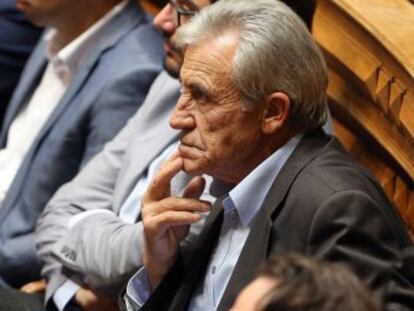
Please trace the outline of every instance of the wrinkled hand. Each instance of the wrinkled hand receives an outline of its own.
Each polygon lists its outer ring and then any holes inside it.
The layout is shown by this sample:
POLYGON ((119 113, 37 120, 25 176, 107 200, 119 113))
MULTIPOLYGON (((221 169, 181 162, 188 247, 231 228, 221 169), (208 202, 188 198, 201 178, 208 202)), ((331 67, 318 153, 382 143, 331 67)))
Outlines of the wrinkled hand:
POLYGON ((117 300, 112 298, 100 296, 96 293, 90 289, 86 288, 81 288, 76 292, 75 299, 76 303, 80 305, 85 311, 101 311, 103 310, 108 311, 115 311, 119 310, 117 300))
POLYGON ((177 154, 163 164, 159 171, 151 182, 142 200, 142 220, 144 228, 145 243, 144 260, 144 264, 148 271, 151 288, 155 289, 164 276, 175 262, 178 252, 180 242, 185 238, 188 233, 191 224, 195 223, 201 220, 200 212, 207 212, 212 205, 208 202, 202 201, 198 199, 204 190, 205 184, 205 180, 199 176, 192 179, 185 189, 182 198, 175 197, 171 197, 170 188, 172 179, 177 173, 183 169, 183 161, 177 154))
POLYGON ((36 293, 40 293, 45 292, 46 288, 47 285, 45 280, 42 279, 42 280, 31 282, 26 284, 20 288, 21 291, 27 293, 32 294, 36 293))

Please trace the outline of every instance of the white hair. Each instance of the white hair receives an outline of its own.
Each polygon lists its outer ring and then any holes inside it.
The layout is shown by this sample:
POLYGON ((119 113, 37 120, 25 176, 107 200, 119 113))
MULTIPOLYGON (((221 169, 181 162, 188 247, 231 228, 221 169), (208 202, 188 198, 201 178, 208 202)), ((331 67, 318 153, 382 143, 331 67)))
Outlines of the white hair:
POLYGON ((302 20, 285 4, 277 0, 221 0, 212 5, 205 8, 188 23, 178 30, 178 40, 183 45, 194 45, 206 40, 230 31, 236 31, 240 36, 238 48, 233 61, 232 78, 242 97, 243 104, 249 109, 262 102, 265 97, 276 91, 283 92, 289 97, 292 104, 291 108, 290 121, 297 125, 304 131, 318 128, 326 122, 327 115, 326 92, 328 80, 326 63, 320 50, 302 20))

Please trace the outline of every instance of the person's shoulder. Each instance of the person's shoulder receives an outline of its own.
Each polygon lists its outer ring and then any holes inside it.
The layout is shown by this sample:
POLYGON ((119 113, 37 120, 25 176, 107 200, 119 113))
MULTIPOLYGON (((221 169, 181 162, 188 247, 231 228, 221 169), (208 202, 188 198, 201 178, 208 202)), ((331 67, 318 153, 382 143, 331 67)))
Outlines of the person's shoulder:
POLYGON ((341 193, 351 193, 356 196, 366 196, 381 205, 388 205, 388 201, 383 190, 373 175, 365 168, 353 159, 345 150, 336 138, 331 137, 320 149, 317 153, 303 168, 297 175, 290 188, 288 195, 295 197, 295 201, 299 202, 303 206, 315 209, 325 201, 341 193))

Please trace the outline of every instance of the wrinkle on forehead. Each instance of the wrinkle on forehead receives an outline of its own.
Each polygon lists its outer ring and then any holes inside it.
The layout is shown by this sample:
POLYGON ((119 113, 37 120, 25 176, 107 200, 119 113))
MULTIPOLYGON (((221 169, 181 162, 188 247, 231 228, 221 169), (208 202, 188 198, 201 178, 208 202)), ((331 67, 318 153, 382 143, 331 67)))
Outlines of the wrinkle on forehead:
POLYGON ((233 33, 226 33, 216 37, 203 40, 199 44, 188 47, 185 54, 184 63, 181 70, 181 80, 184 85, 190 82, 200 83, 206 88, 217 88, 222 90, 234 85, 231 80, 231 74, 233 62, 238 45, 238 36, 233 33))

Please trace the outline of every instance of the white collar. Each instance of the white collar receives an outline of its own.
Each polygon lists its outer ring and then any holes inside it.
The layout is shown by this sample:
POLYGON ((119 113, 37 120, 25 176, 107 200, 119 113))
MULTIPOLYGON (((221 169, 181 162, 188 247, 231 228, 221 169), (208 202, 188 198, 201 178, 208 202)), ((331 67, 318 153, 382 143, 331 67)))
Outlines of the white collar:
POLYGON ((100 30, 107 24, 120 12, 124 9, 128 2, 128 0, 124 0, 114 7, 84 32, 64 47, 60 48, 59 40, 56 29, 53 28, 48 30, 44 38, 47 43, 48 48, 47 53, 47 58, 57 72, 59 76, 66 80, 69 79, 75 75, 80 65, 86 58, 91 48, 100 38, 100 30))

